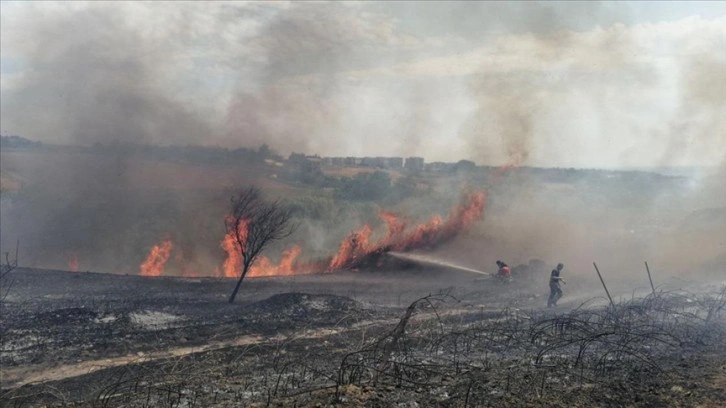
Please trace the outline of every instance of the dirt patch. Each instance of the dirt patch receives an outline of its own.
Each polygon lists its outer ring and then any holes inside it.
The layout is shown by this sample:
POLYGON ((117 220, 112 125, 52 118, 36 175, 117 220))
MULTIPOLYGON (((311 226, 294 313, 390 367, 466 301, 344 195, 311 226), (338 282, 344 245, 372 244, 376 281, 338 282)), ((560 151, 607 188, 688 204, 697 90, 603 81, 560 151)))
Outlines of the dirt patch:
POLYGON ((277 316, 295 319, 299 319, 320 318, 331 315, 339 316, 342 314, 350 312, 359 312, 365 309, 360 303, 348 298, 336 295, 320 294, 292 293, 283 293, 253 304, 249 307, 257 312, 277 316))
MULTIPOLYGON (((172 325, 179 324, 181 317, 166 313, 145 310, 145 311, 129 313, 129 317, 132 323, 146 330, 159 330, 171 327, 172 325)), ((103 322, 109 322, 114 320, 107 317, 103 322)))

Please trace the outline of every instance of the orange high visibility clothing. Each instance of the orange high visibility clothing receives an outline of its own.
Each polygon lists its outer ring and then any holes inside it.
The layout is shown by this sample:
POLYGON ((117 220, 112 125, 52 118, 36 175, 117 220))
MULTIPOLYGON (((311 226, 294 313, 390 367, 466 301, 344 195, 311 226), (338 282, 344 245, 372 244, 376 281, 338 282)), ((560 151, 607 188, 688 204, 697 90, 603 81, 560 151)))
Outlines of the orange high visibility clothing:
POLYGON ((509 266, 504 266, 500 268, 498 272, 500 276, 507 277, 511 276, 511 271, 509 266))

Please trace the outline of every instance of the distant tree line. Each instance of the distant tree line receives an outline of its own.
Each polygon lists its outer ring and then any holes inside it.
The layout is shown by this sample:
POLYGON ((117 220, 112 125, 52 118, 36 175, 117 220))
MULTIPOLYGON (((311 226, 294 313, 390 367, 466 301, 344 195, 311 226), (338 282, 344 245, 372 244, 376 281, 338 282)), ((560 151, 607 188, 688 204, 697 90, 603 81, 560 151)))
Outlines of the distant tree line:
POLYGON ((12 135, 10 136, 0 136, 0 148, 35 148, 42 147, 43 143, 36 141, 32 141, 16 135, 12 135))
POLYGON ((681 177, 663 174, 653 171, 631 170, 589 169, 552 167, 548 168, 524 166, 503 170, 493 166, 480 166, 475 174, 476 177, 485 179, 495 172, 504 178, 526 178, 531 181, 566 183, 575 183, 582 182, 591 183, 595 182, 620 184, 624 181, 628 183, 641 183, 650 184, 660 182, 670 182, 681 179, 681 177))
POLYGON ((370 173, 360 173, 352 177, 342 177, 334 181, 332 186, 335 190, 336 197, 340 199, 352 200, 369 201, 393 200, 395 201, 413 196, 420 192, 417 187, 416 182, 410 177, 402 177, 393 181, 388 173, 381 171, 377 171, 370 173))
POLYGON ((130 143, 113 142, 108 144, 96 143, 89 149, 94 151, 106 153, 136 155, 153 159, 171 161, 181 161, 203 163, 259 163, 269 160, 281 161, 285 160, 265 143, 256 149, 244 147, 233 149, 218 147, 210 147, 189 145, 181 146, 176 145, 168 146, 145 145, 130 143))
MULTIPOLYGON (((504 171, 494 166, 477 166, 473 161, 461 160, 456 163, 431 163, 439 175, 452 174, 465 174, 472 179, 486 183, 487 178, 493 173, 498 173, 507 178, 518 178, 525 177, 532 181, 570 183, 591 183, 596 181, 607 184, 619 184, 623 182, 650 187, 655 183, 666 183, 682 178, 646 171, 561 168, 544 168, 524 166, 509 169, 504 171)), ((337 198, 355 200, 378 200, 388 198, 404 198, 417 193, 416 183, 408 176, 401 178, 394 182, 386 171, 377 171, 370 173, 360 173, 351 177, 335 177, 327 176, 321 171, 320 166, 311 166, 305 155, 294 153, 289 158, 285 167, 279 175, 282 179, 315 187, 333 189, 337 198)), ((136 155, 156 160, 222 164, 249 163, 262 163, 266 160, 282 162, 286 159, 265 144, 255 148, 240 147, 235 149, 189 145, 158 146, 114 141, 109 143, 98 143, 80 149, 102 153, 136 155)), ((47 146, 40 142, 27 139, 20 136, 0 136, 0 148, 38 148, 47 146)))
POLYGON ((319 169, 312 169, 302 170, 293 166, 280 174, 284 180, 308 185, 313 187, 332 190, 335 198, 344 200, 363 201, 376 201, 389 200, 396 201, 413 196, 422 192, 412 176, 403 176, 394 181, 387 171, 361 172, 353 176, 327 176, 319 169))

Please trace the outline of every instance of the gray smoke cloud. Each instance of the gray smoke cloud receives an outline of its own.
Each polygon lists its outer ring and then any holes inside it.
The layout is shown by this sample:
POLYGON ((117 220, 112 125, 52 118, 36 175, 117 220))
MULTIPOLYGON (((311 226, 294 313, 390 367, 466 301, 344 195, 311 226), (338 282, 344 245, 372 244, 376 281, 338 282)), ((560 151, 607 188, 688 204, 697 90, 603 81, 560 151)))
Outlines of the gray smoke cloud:
POLYGON ((719 108, 702 105, 698 115, 684 113, 694 86, 718 90, 719 71, 701 65, 722 63, 724 8, 714 4, 678 5, 662 10, 655 5, 598 2, 386 3, 157 3, 139 4, 105 3, 3 5, 3 56, 5 71, 2 89, 3 131, 45 141, 76 143, 116 140, 165 144, 198 144, 253 147, 265 142, 285 154, 295 150, 328 155, 419 155, 434 160, 472 159, 482 164, 521 164, 588 167, 653 166, 674 162, 715 165, 722 158, 714 156, 712 129, 724 123, 709 116, 719 108), (685 140, 677 135, 691 133, 685 140))
MULTIPOLYGON (((726 132, 724 128, 726 124, 723 113, 726 107, 726 50, 719 55, 705 54, 700 53, 691 56, 683 62, 679 79, 681 86, 681 98, 677 103, 676 112, 667 124, 663 137, 667 139, 667 149, 661 160, 663 165, 669 165, 680 162, 684 152, 691 152, 698 157, 708 157, 710 149, 726 145, 726 132)), ((726 163, 726 152, 722 156, 721 163, 726 163)))
POLYGON ((96 142, 120 141, 139 143, 165 142, 189 143, 209 135, 211 128, 196 111, 171 97, 164 83, 169 63, 177 57, 163 41, 151 41, 123 18, 107 6, 91 7, 55 16, 50 13, 38 18, 35 24, 23 26, 23 33, 13 33, 21 44, 14 44, 28 68, 20 82, 4 95, 2 116, 16 126, 19 134, 28 133, 42 140, 53 142, 90 144, 96 142))

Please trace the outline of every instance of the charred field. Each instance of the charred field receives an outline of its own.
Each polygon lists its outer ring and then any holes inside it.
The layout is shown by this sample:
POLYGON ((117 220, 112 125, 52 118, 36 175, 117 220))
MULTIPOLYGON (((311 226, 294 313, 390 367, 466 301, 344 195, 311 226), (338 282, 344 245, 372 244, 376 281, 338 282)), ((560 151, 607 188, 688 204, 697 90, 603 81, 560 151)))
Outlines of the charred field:
POLYGON ((633 291, 631 287, 610 287, 616 303, 611 307, 595 286, 572 286, 556 309, 545 309, 546 287, 515 282, 505 286, 469 274, 431 267, 403 270, 352 271, 318 275, 248 279, 236 304, 225 302, 233 282, 227 279, 130 276, 18 268, 13 273, 13 288, 3 304, 2 402, 6 406, 377 406, 718 406, 726 397, 726 292, 721 285, 672 281, 661 286, 653 293, 633 291))
POLYGON ((490 407, 724 407, 726 396, 726 92, 726 2, 688 2, 665 6, 656 2, 0 2, 0 407, 490 407))

